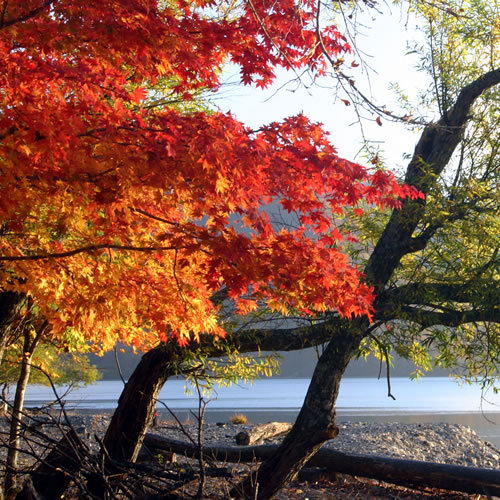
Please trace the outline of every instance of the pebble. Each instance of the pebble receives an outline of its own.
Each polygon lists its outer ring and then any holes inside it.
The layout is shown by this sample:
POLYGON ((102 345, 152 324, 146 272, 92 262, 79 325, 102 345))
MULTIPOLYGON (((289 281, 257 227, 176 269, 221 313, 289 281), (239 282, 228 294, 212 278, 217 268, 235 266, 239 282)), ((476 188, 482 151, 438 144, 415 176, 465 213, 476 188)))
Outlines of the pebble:
MULTIPOLYGON (((470 428, 461 424, 439 423, 406 424, 402 423, 356 423, 344 422, 339 425, 339 435, 333 440, 327 442, 325 446, 348 453, 379 455, 407 459, 485 468, 500 469, 500 453, 495 446, 483 440, 470 428)), ((204 436, 207 444, 235 445, 235 437, 238 432, 249 430, 254 426, 248 424, 236 425, 229 423, 222 427, 212 424, 205 425, 204 436)), ((185 438, 174 424, 164 424, 157 428, 150 431, 181 440, 185 438)), ((194 437, 196 427, 189 424, 185 429, 194 437)), ((269 443, 280 443, 280 438, 265 441, 269 443)))
MULTIPOLYGON (((483 440, 470 428, 461 424, 439 423, 406 424, 400 423, 365 423, 343 422, 339 425, 339 434, 335 439, 327 442, 325 446, 349 453, 381 455, 399 458, 485 468, 500 469, 500 451, 493 445, 483 440)), ((110 419, 110 414, 79 414, 75 413, 70 415, 71 422, 76 431, 80 433, 93 451, 97 451, 99 445, 95 437, 102 438, 106 432, 110 419)), ((235 437, 238 432, 251 429, 254 425, 248 424, 238 425, 230 423, 205 424, 203 433, 206 444, 235 445, 235 437)), ((187 439, 174 421, 159 419, 158 425, 149 431, 181 440, 187 439)), ((190 423, 185 426, 185 431, 195 438, 197 432, 196 425, 190 423)), ((0 421, 0 432, 5 438, 7 429, 7 422, 3 417, 0 421)), ((44 421, 43 430, 50 433, 58 431, 55 426, 47 426, 44 421)), ((280 439, 271 439, 267 443, 279 443, 280 439)))

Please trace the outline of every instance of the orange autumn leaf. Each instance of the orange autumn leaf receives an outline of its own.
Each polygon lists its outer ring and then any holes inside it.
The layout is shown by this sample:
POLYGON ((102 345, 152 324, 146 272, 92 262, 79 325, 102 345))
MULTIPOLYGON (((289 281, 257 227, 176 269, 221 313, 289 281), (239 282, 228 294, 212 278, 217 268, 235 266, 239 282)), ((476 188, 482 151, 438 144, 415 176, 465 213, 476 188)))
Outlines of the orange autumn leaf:
MULTIPOLYGON (((218 89, 222 67, 228 60, 239 66, 243 83, 271 84, 277 68, 308 68, 317 75, 325 71, 326 61, 317 44, 315 4, 281 0, 272 4, 259 0, 243 4, 230 21, 215 18, 197 2, 168 3, 161 8, 155 0, 115 0, 104 2, 57 0, 40 9, 40 1, 14 0, 4 4, 0 34, 0 281, 2 288, 30 294, 51 324, 55 337, 73 329, 96 346, 108 349, 119 340, 141 349, 173 339, 182 345, 203 333, 222 337, 225 333, 217 320, 218 307, 210 298, 224 286, 243 314, 253 309, 260 300, 279 312, 337 310, 344 316, 370 314, 373 291, 361 282, 361 275, 342 252, 317 236, 330 230, 330 216, 362 201, 392 208, 401 196, 418 196, 414 190, 399 185, 392 174, 380 171, 373 175, 361 165, 339 158, 323 129, 300 114, 251 132, 228 113, 197 111, 188 112, 167 103, 153 105, 155 85, 169 81, 172 102, 193 100, 199 89, 218 89), (286 211, 301 213, 302 228, 276 230, 261 207, 270 200, 278 200, 286 211)), ((336 58, 351 50, 334 26, 327 26, 321 43, 336 58)))

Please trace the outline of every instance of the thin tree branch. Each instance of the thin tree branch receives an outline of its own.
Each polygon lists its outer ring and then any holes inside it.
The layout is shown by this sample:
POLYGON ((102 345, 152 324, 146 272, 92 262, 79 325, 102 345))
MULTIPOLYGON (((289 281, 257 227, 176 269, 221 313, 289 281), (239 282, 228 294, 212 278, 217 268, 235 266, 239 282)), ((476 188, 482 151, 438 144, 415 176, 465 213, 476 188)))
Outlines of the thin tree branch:
POLYGON ((428 310, 424 310, 409 306, 403 306, 399 315, 399 319, 403 319, 414 322, 420 325, 424 328, 441 325, 442 326, 457 327, 463 324, 472 323, 483 322, 500 323, 500 310, 498 307, 485 311, 478 310, 462 311, 444 312, 428 310))
MULTIPOLYGON (((395 396, 392 393, 391 389, 390 370, 390 362, 388 353, 387 349, 374 334, 370 333, 367 335, 374 340, 377 344, 379 348, 382 352, 384 356, 386 364, 386 377, 388 393, 387 395, 394 400, 396 400, 395 396)), ((379 379, 380 377, 380 371, 379 373, 379 379)), ((381 362, 382 364, 382 359, 381 362)))
POLYGON ((118 354, 117 346, 114 346, 113 351, 114 351, 115 363, 117 367, 120 378, 124 385, 126 384, 126 382, 122 372, 121 365, 119 361, 118 354))
POLYGON ((37 15, 56 1, 57 0, 46 0, 43 4, 36 8, 21 16, 7 21, 3 21, 0 25, 0 29, 3 29, 18 23, 24 22, 31 19, 37 15))
POLYGON ((82 253, 89 253, 98 250, 106 249, 115 250, 120 250, 138 252, 144 252, 167 251, 177 250, 184 247, 175 246, 171 247, 154 246, 148 247, 138 247, 130 245, 120 245, 105 243, 107 244, 101 244, 91 245, 63 252, 19 256, 0 256, 0 261, 31 261, 57 259, 70 257, 82 253))
POLYGON ((489 281, 484 281, 484 283, 478 282, 472 290, 470 282, 461 284, 434 283, 413 283, 392 288, 382 291, 377 298, 377 310, 384 308, 384 305, 397 307, 402 304, 419 304, 424 305, 428 304, 430 300, 447 302, 466 303, 480 302, 482 304, 496 304, 500 303, 500 289, 497 283, 489 281))

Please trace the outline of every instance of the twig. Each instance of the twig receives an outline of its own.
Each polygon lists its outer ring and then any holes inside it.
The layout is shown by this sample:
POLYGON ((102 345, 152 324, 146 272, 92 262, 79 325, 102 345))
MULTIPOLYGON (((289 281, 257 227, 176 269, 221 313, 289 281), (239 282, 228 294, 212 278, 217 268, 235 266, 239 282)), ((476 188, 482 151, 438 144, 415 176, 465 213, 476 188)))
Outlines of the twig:
POLYGON ((184 426, 180 421, 180 420, 177 416, 163 401, 159 400, 157 402, 164 406, 170 414, 174 419, 179 427, 181 431, 189 440, 193 445, 196 445, 196 443, 192 437, 187 431, 184 426))
MULTIPOLYGON (((386 376, 388 392, 387 396, 395 400, 397 398, 392 394, 391 390, 390 369, 390 363, 387 349, 380 341, 375 335, 370 332, 368 334, 377 344, 380 349, 384 355, 386 362, 386 376)), ((380 371, 379 376, 380 378, 380 371)))
POLYGON ((204 416, 207 403, 204 400, 202 392, 200 387, 198 378, 195 376, 194 378, 198 395, 198 413, 197 417, 198 423, 197 442, 198 452, 198 463, 200 471, 200 477, 196 497, 198 500, 202 500, 203 496, 203 492, 205 479, 205 465, 203 457, 203 432, 204 416))
POLYGON ((126 384, 125 378, 124 378, 119 360, 118 355, 117 347, 115 345, 114 349, 114 353, 115 361, 118 371, 120 377, 124 385, 126 384))

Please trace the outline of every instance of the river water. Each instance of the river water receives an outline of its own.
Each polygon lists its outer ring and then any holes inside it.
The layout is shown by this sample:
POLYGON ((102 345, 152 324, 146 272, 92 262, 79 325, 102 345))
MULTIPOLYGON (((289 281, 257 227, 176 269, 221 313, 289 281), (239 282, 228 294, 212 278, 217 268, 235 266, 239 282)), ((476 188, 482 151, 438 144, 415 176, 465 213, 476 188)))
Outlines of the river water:
MULTIPOLYGON (((473 385, 460 385, 447 377, 429 377, 414 381, 404 378, 392 378, 391 383, 395 400, 388 397, 386 381, 373 378, 343 378, 337 403, 338 414, 341 420, 420 422, 430 422, 443 421, 461 423, 471 426, 482 436, 500 446, 500 396, 490 392, 482 395, 480 387, 473 385)), ((245 413, 250 421, 293 420, 301 406, 309 384, 309 379, 295 379, 274 378, 258 380, 251 384, 241 384, 216 389, 207 399, 211 399, 208 405, 207 420, 212 421, 224 420, 233 413, 245 413)), ((72 391, 64 397, 67 406, 90 410, 109 410, 115 408, 123 385, 122 381, 101 381, 93 385, 72 391)), ((184 380, 169 380, 161 392, 159 410, 167 407, 183 416, 198 407, 198 398, 193 387, 187 387, 184 380)), ((39 406, 55 398, 50 388, 35 385, 28 388, 25 401, 27 407, 39 406)), ((58 391, 62 395, 65 390, 62 386, 58 391)))
MULTIPOLYGON (((414 381, 404 378, 395 378, 391 380, 392 392, 396 400, 387 397, 387 386, 385 381, 372 378, 345 378, 342 382, 336 408, 341 412, 369 414, 476 412, 500 412, 500 396, 488 392, 482 399, 480 387, 473 385, 460 385, 447 377, 430 377, 414 381)), ((257 380, 252 384, 241 384, 218 388, 210 395, 209 409, 226 409, 246 411, 268 409, 277 411, 297 409, 301 407, 309 384, 309 379, 285 379, 273 378, 257 380)), ((122 381, 100 381, 95 384, 71 391, 65 398, 68 405, 91 409, 108 409, 115 408, 123 386, 122 381)), ((160 400, 173 409, 187 409, 197 407, 198 399, 194 387, 187 387, 184 380, 169 380, 160 394, 160 400)), ((55 398, 51 388, 36 385, 28 386, 25 402, 27 406, 38 406, 55 398)), ((66 388, 60 387, 57 392, 62 395, 66 388)))

